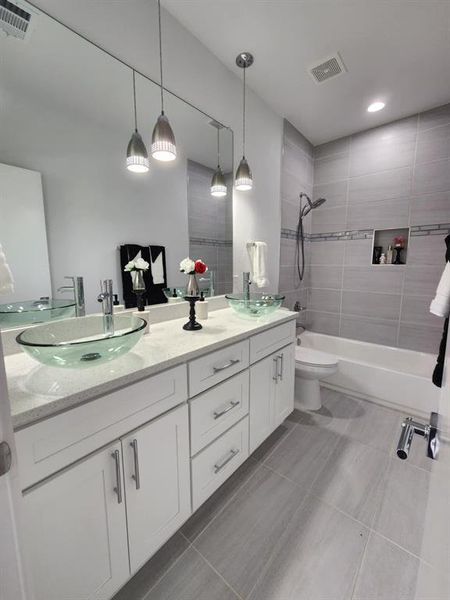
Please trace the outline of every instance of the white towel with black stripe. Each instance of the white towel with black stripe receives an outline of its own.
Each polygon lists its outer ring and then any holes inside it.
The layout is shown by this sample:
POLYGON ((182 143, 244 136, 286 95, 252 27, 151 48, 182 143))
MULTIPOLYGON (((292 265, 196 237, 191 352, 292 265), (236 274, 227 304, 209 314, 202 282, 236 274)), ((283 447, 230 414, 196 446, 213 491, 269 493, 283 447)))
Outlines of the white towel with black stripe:
POLYGON ((430 304, 430 312, 440 317, 448 317, 450 312, 450 262, 447 262, 437 288, 435 297, 430 304))
POLYGON ((6 257, 3 251, 2 245, 0 243, 0 294, 8 294, 14 292, 14 281, 11 270, 9 266, 6 261, 6 257))

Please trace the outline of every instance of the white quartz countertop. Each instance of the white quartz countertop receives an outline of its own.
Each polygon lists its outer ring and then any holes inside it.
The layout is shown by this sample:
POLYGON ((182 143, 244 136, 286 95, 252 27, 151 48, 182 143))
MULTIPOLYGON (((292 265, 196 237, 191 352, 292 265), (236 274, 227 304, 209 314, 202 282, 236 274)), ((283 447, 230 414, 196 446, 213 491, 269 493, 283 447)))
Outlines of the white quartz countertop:
POLYGON ((6 357, 5 362, 14 429, 19 429, 38 421, 74 407, 120 388, 238 341, 282 323, 295 319, 297 314, 282 308, 268 317, 254 320, 240 318, 229 308, 211 312, 208 319, 202 322, 203 330, 191 332, 184 331, 181 326, 186 322, 186 318, 173 320, 151 325, 151 332, 144 336, 129 353, 113 361, 89 368, 76 369, 49 367, 39 364, 23 352, 6 357))

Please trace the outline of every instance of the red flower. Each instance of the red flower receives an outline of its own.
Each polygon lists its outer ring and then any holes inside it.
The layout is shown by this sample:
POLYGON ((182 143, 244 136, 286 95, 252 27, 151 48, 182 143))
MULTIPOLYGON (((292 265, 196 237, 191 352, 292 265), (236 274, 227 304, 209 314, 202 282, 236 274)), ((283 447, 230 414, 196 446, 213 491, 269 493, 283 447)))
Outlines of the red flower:
POLYGON ((197 260, 195 263, 195 272, 201 274, 206 272, 208 268, 206 264, 201 260, 197 260))

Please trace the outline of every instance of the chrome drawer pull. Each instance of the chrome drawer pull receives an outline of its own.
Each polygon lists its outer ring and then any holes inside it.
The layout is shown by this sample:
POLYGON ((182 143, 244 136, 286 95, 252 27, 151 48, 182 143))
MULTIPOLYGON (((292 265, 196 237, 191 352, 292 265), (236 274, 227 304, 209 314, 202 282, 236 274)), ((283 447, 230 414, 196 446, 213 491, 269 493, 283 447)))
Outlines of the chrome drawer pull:
POLYGON ((138 448, 138 444, 137 439, 133 439, 130 443, 130 447, 131 446, 133 450, 134 460, 134 473, 131 478, 135 481, 136 486, 136 490, 140 490, 140 474, 139 465, 138 448))
POLYGON ((231 367, 239 363, 240 363, 240 359, 231 359, 230 361, 222 366, 218 367, 213 367, 213 370, 214 374, 215 374, 231 367))
POLYGON ((214 466, 214 473, 216 474, 222 470, 239 452, 239 449, 232 449, 229 453, 229 455, 220 463, 216 463, 214 466))
POLYGON ((120 469, 120 455, 119 450, 115 450, 111 455, 115 462, 116 485, 117 486, 113 488, 115 493, 117 494, 117 498, 118 504, 122 504, 122 485, 120 469))
POLYGON ((278 382, 278 357, 274 357, 273 359, 274 365, 274 374, 272 378, 277 384, 278 382))
POLYGON ((283 380, 284 367, 284 356, 285 355, 281 354, 276 358, 280 359, 280 369, 278 375, 279 379, 282 380, 283 380))
POLYGON ((219 412, 215 412, 213 413, 214 419, 217 419, 223 416, 236 407, 239 406, 240 402, 238 401, 231 401, 228 407, 219 412))

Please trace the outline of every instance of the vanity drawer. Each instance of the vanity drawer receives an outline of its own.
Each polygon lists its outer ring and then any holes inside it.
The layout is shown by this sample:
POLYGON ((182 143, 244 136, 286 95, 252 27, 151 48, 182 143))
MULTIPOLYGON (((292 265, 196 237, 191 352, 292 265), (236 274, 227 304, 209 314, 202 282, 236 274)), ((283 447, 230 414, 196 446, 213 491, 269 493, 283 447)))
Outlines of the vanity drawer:
POLYGON ((182 365, 133 384, 37 423, 16 432, 16 440, 22 489, 27 488, 131 431, 157 417, 187 400, 187 379, 186 366, 182 365))
POLYGON ((224 380, 241 371, 249 366, 249 341, 245 340, 209 354, 200 358, 196 359, 189 363, 189 396, 192 397, 219 383, 224 380))
POLYGON ((234 424, 248 414, 249 406, 249 371, 246 370, 196 397, 189 402, 190 410, 191 454, 195 454, 217 438, 234 424))
POLYGON ((249 456, 249 428, 248 417, 247 416, 191 460, 192 475, 193 511, 197 510, 202 504, 249 456))
POLYGON ((296 327, 295 319, 291 321, 272 328, 250 338, 250 363, 252 364, 267 356, 281 348, 295 341, 296 327))

